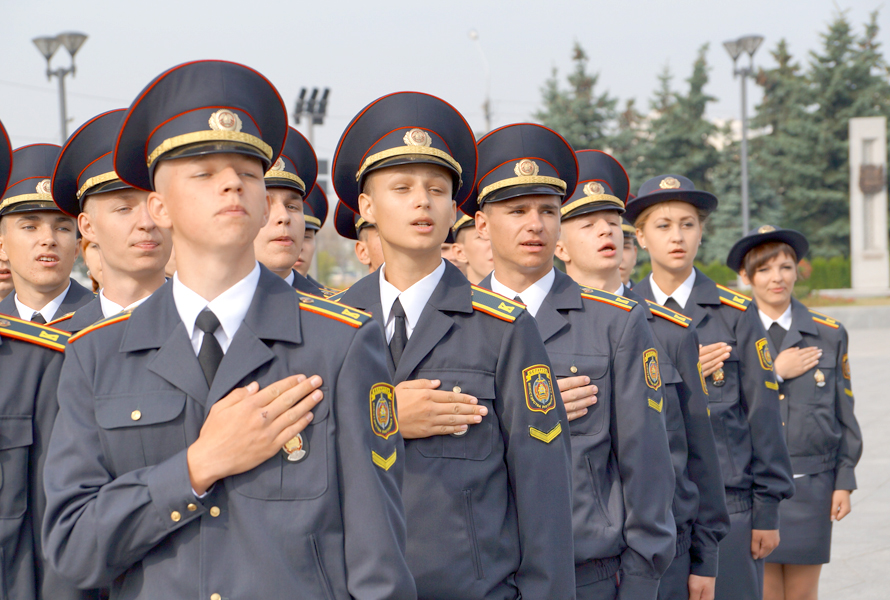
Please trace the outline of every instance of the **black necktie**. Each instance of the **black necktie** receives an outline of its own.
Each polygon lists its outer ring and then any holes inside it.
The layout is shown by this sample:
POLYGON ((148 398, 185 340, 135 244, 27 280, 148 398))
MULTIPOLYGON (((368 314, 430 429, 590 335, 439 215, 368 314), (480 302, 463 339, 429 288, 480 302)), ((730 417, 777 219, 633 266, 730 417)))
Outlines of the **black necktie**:
POLYGON ((773 356, 777 355, 784 339, 786 333, 785 329, 776 322, 773 322, 770 326, 768 331, 772 345, 773 356))
POLYGON ((397 367, 408 340, 406 324, 406 315, 399 299, 397 298, 392 306, 391 313, 394 318, 394 331, 389 346, 394 365, 397 367))
POLYGON ((45 319, 41 313, 35 311, 30 320, 33 322, 41 324, 46 324, 47 321, 45 319))
POLYGON ((520 295, 517 294, 514 298, 514 301, 521 304, 525 304, 524 303, 520 295))
POLYGON ((676 312, 683 314, 683 310, 678 303, 673 297, 669 297, 665 302, 664 306, 676 312))
POLYGON ((213 334, 219 328, 220 323, 216 315, 210 309, 206 308, 198 315, 196 322, 196 327, 201 330, 204 334, 201 346, 198 355, 198 360, 209 387, 212 383, 220 363, 224 355, 223 351, 218 341, 213 334))

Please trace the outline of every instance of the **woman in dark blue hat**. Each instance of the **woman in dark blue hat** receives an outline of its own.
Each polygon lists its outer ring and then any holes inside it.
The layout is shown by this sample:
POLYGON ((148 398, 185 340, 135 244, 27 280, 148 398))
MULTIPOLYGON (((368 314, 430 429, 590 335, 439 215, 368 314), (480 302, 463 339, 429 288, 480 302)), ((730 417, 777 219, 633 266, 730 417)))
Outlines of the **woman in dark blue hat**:
POLYGON ((625 218, 634 223, 639 244, 651 254, 652 274, 635 285, 635 293, 690 317, 703 345, 700 355, 709 398, 709 407, 732 527, 719 546, 719 566, 715 594, 720 600, 761 598, 763 591, 763 559, 779 544, 778 503, 793 494, 790 463, 783 436, 778 394, 766 333, 749 298, 717 284, 693 266, 700 245, 704 220, 718 205, 714 195, 697 189, 688 178, 677 175, 662 175, 644 182, 636 199, 628 203, 625 218))
POLYGON ((832 524, 850 514, 850 494, 856 487, 854 469, 862 453, 862 437, 855 415, 848 357, 848 336, 842 325, 834 319, 809 309, 791 295, 798 276, 797 264, 808 252, 808 241, 797 231, 765 225, 750 232, 732 246, 726 264, 740 274, 743 281, 751 286, 759 317, 769 335, 771 347, 776 354, 774 364, 779 386, 779 396, 786 442, 790 453, 795 485, 795 497, 781 502, 779 508, 781 542, 768 558, 765 571, 764 599, 768 600, 816 598, 821 565, 829 562, 832 524))

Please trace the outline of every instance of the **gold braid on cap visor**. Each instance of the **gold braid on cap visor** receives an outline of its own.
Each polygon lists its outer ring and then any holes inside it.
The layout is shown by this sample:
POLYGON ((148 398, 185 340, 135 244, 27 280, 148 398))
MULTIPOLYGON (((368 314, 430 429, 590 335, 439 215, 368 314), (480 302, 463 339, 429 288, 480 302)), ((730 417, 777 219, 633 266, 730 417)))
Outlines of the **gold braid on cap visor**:
POLYGON ((321 228, 321 220, 313 216, 305 215, 304 213, 304 219, 306 224, 310 224, 315 226, 319 228, 321 228))
POLYGON ((614 204, 621 209, 625 208, 625 204, 618 198, 614 196, 606 194, 597 194, 584 197, 574 201, 560 208, 561 216, 565 216, 572 211, 586 204, 597 202, 604 202, 614 204))
POLYGON ((265 175, 265 179, 284 179, 292 181, 298 184, 305 193, 305 184, 302 179, 295 174, 290 173, 286 171, 276 170, 268 170, 265 175))
MULTIPOLYGON (((46 201, 53 203, 52 195, 48 194, 34 193, 26 194, 9 197, 3 200, 0 204, 0 211, 14 204, 30 201, 46 201)), ((56 207, 54 210, 58 210, 56 207)))
POLYGON ((483 188, 479 195, 478 204, 481 206, 487 196, 496 191, 508 187, 522 185, 532 185, 543 184, 553 186, 564 193, 566 190, 566 183, 562 180, 557 178, 544 176, 519 176, 498 181, 483 188))
POLYGON ((80 200, 86 192, 93 187, 112 181, 119 179, 116 172, 112 171, 95 176, 88 179, 86 181, 79 189, 76 194, 76 198, 80 200))
POLYGON ((411 155, 426 155, 435 157, 443 161, 453 167, 460 176, 462 174, 462 170, 458 162, 446 152, 436 148, 424 146, 401 146, 388 149, 374 154, 366 159, 356 174, 356 181, 359 181, 366 170, 375 164, 386 159, 398 156, 411 155))
POLYGON ((238 142, 256 148, 270 161, 273 153, 272 148, 261 139, 247 133, 223 130, 203 130, 205 131, 192 132, 170 138, 165 140, 148 155, 146 162, 149 168, 160 156, 174 149, 191 144, 212 141, 225 141, 238 142))

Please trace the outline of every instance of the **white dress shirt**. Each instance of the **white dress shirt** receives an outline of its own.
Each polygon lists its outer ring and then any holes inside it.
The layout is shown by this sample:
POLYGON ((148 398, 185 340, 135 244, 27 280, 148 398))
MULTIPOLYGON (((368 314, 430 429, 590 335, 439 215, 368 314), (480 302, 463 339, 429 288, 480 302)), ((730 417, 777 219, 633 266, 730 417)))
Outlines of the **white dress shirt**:
POLYGON ((190 338, 195 354, 198 355, 203 339, 203 332, 195 327, 197 317, 205 308, 209 308, 217 317, 221 325, 214 334, 225 354, 234 336, 244 319, 255 294, 260 275, 259 263, 255 263, 254 269, 243 279, 209 302, 197 293, 185 286, 179 278, 177 273, 173 275, 172 293, 177 310, 190 338))
POLYGON ((651 288, 656 302, 664 306, 668 298, 672 298, 677 302, 680 307, 685 309, 694 286, 696 274, 694 268, 689 277, 671 294, 667 294, 659 288, 651 274, 649 275, 651 288))
POLYGON ((625 289, 625 285, 622 282, 619 287, 614 293, 615 295, 624 296, 625 289))
POLYGON ((385 279, 385 263, 379 268, 379 280, 382 314, 387 315, 385 330, 387 342, 391 340, 395 330, 395 321, 391 311, 396 299, 399 299, 406 316, 406 331, 409 339, 416 326, 422 312, 433 292, 443 276, 445 269, 445 263, 444 258, 439 266, 432 272, 405 290, 401 292, 385 279))
POLYGON ((547 295, 551 289, 555 278, 555 270, 551 269, 547 274, 524 290, 520 292, 512 290, 497 280, 494 273, 491 274, 491 288, 494 292, 512 299, 519 295, 528 312, 534 317, 540 308, 547 295))
POLYGON ((293 287, 293 283, 295 278, 295 271, 292 269, 284 279, 287 284, 293 287))
POLYGON ((764 313, 763 311, 758 308, 758 313, 765 330, 768 332, 773 323, 778 323, 786 332, 789 331, 792 324, 792 308, 790 302, 788 307, 778 319, 773 319, 764 313))
POLYGON ((54 319, 58 310, 69 290, 71 286, 70 279, 69 284, 62 293, 49 302, 39 310, 29 307, 20 301, 18 294, 16 293, 14 298, 17 309, 22 320, 30 321, 35 312, 39 312, 47 323, 54 319))
POLYGON ((122 306, 110 300, 104 295, 104 291, 100 289, 99 296, 100 305, 104 317, 108 318, 126 310, 132 309, 140 305, 148 299, 151 294, 125 307, 122 306))

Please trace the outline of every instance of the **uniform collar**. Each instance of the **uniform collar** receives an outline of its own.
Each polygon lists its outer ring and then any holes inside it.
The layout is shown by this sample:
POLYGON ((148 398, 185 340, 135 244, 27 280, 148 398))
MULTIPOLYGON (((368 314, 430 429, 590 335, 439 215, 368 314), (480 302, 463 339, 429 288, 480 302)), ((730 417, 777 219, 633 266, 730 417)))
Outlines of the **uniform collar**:
POLYGON ((758 314, 765 330, 768 331, 773 323, 778 323, 780 327, 786 331, 790 330, 792 323, 792 304, 789 303, 789 305, 783 313, 778 319, 773 319, 767 315, 758 307, 758 314))
POLYGON ((21 319, 29 322, 35 312, 39 312, 44 318, 46 322, 52 321, 71 287, 71 282, 69 278, 69 284, 62 293, 50 301, 43 307, 40 310, 29 307, 20 301, 16 292, 14 296, 14 300, 21 319))
POLYGON ((104 318, 108 318, 126 310, 132 309, 140 305, 147 300, 150 294, 125 307, 118 304, 108 299, 104 294, 104 290, 100 290, 98 295, 102 313, 104 318))
POLYGON ((293 270, 292 269, 284 279, 287 284, 293 287, 293 285, 295 278, 295 271, 293 270))
MULTIPOLYGON (((417 324, 421 314, 437 287, 445 271, 445 263, 444 258, 435 270, 402 292, 385 279, 385 264, 381 265, 378 275, 379 279, 380 295, 382 312, 381 313, 388 330, 392 319, 391 310, 397 298, 401 303, 406 315, 406 327, 409 338, 417 324)), ((391 332, 388 331, 387 338, 391 338, 391 332)))
POLYGON ((623 296, 627 295, 625 293, 625 286, 622 282, 614 293, 616 295, 623 296))
POLYGON ((668 298, 673 298, 681 307, 685 309, 693 289, 696 279, 696 269, 693 269, 689 276, 671 295, 667 294, 660 289, 650 273, 649 280, 653 296, 656 303, 664 305, 668 298))
POLYGON ((544 276, 524 290, 520 291, 512 290, 497 280, 494 272, 490 274, 491 290, 513 300, 516 296, 520 296, 522 303, 526 305, 528 311, 532 316, 536 316, 545 299, 553 286, 555 278, 555 267, 544 276))

